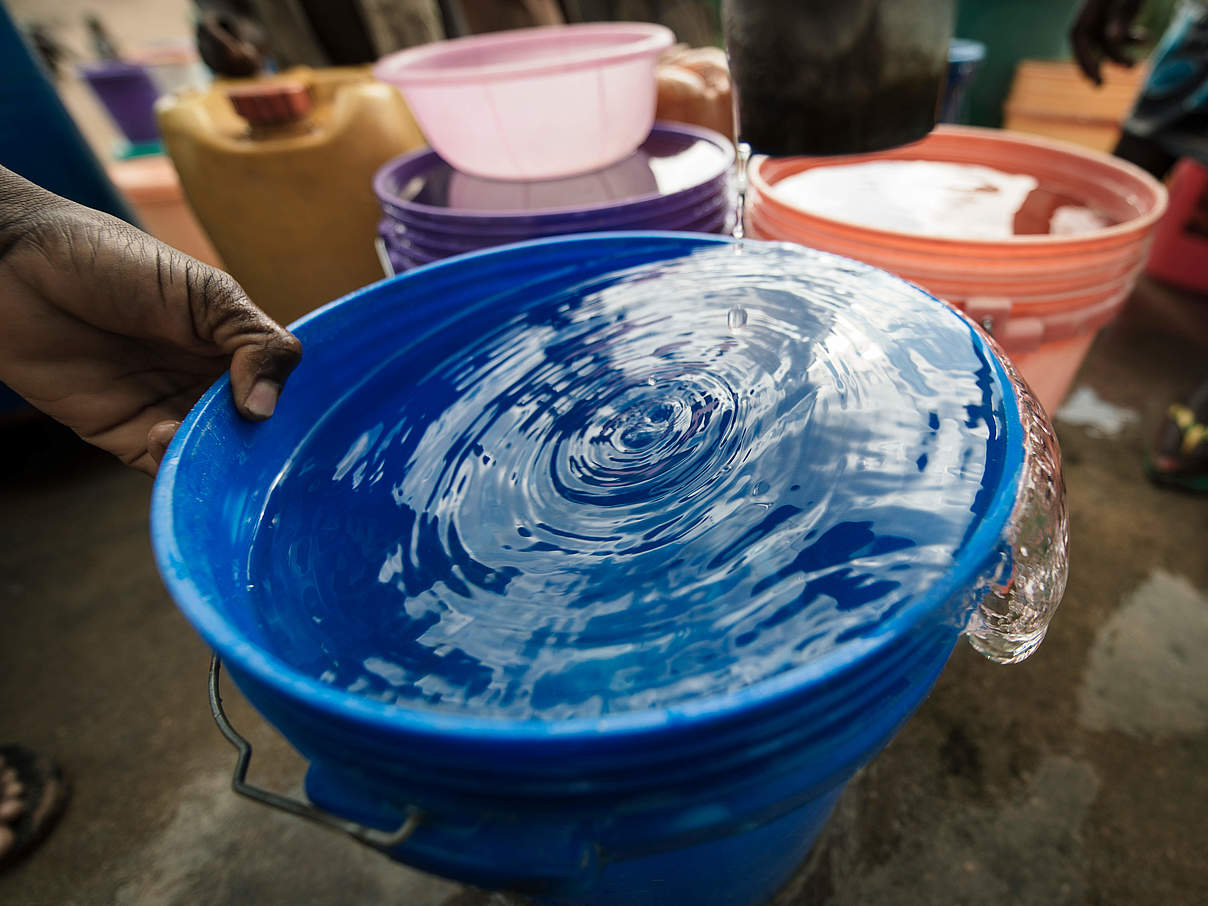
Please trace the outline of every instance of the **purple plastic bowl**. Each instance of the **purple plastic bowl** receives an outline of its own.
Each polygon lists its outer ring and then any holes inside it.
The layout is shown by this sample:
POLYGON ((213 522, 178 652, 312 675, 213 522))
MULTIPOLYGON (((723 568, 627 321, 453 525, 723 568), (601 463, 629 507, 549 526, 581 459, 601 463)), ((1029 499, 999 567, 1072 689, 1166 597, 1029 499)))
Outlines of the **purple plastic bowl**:
POLYGON ((405 268, 440 260, 445 257, 454 257, 452 256, 432 256, 410 249, 405 249, 394 247, 387 247, 387 253, 392 265, 397 272, 401 264, 405 268))
POLYGON ((417 262, 412 261, 404 256, 396 256, 392 254, 389 261, 391 269, 391 275, 396 275, 401 274, 420 266, 417 262))
MULTIPOLYGON (((572 235, 587 232, 609 232, 613 230, 601 229, 588 231, 570 230, 563 233, 555 232, 523 235, 518 237, 469 236, 455 237, 414 228, 408 229, 387 218, 379 222, 378 233, 388 244, 405 247, 413 246, 433 255, 442 257, 500 245, 557 235, 572 235)), ((713 232, 716 225, 734 221, 736 209, 734 203, 724 200, 718 203, 703 206, 680 217, 659 222, 647 228, 662 231, 713 232)))
POLYGON ((385 216, 407 228, 454 237, 482 237, 496 244, 510 240, 517 241, 535 235, 551 235, 638 228, 635 224, 649 224, 655 229, 668 222, 681 219, 691 211, 707 205, 717 205, 721 199, 733 199, 734 193, 732 180, 727 177, 708 187, 707 191, 676 199, 678 204, 657 209, 639 208, 635 210, 615 209, 596 215, 584 214, 572 217, 542 218, 527 221, 471 219, 441 220, 383 205, 385 216))
POLYGON ((383 211, 387 218, 407 227, 436 232, 452 236, 481 236, 492 237, 529 236, 536 233, 577 232, 626 228, 631 223, 659 223, 682 217, 685 212, 705 205, 717 203, 719 198, 734 196, 732 180, 724 178, 704 191, 676 199, 677 204, 656 209, 640 208, 635 210, 613 209, 595 216, 587 215, 519 221, 498 219, 494 220, 464 218, 455 220, 432 218, 392 206, 382 205, 383 211))
MULTIPOLYGON (((422 263, 426 263, 507 243, 489 242, 470 248, 435 248, 411 234, 400 233, 389 222, 383 221, 379 226, 379 232, 396 273, 402 261, 412 266, 422 263)), ((737 212, 728 206, 696 219, 665 228, 669 231, 694 233, 725 234, 732 232, 737 212)))
POLYGON ((734 161, 734 146, 717 133, 684 125, 657 123, 646 142, 629 158, 602 170, 567 179, 527 183, 486 180, 456 172, 428 148, 392 160, 379 169, 374 179, 374 190, 386 215, 407 223, 465 229, 519 233, 526 230, 559 227, 564 232, 627 224, 719 194, 728 184, 734 161))
POLYGON ((463 221, 458 222, 438 221, 399 212, 387 213, 387 218, 407 230, 439 236, 451 243, 488 241, 495 245, 507 241, 519 241, 537 235, 554 235, 627 229, 669 229, 674 224, 699 217, 703 212, 724 205, 733 205, 736 197, 732 180, 726 177, 708 192, 681 199, 676 206, 653 210, 628 211, 624 209, 608 211, 607 216, 548 219, 531 223, 500 222, 490 223, 463 221))
MULTIPOLYGON (((453 236, 415 227, 409 228, 389 219, 384 219, 379 223, 378 232, 389 247, 410 248, 438 258, 524 240, 584 232, 607 232, 607 229, 570 230, 554 228, 550 230, 510 236, 468 235, 453 236)), ((720 232, 726 222, 732 219, 734 207, 729 198, 718 198, 712 202, 681 212, 677 217, 668 217, 643 225, 625 224, 618 229, 650 229, 663 231, 720 232)))
POLYGON ((734 195, 728 180, 718 192, 672 210, 657 212, 642 217, 620 216, 603 221, 556 221, 515 229, 479 229, 466 224, 453 225, 424 222, 387 216, 378 224, 381 235, 417 240, 435 249, 452 253, 548 236, 631 229, 680 231, 685 226, 734 207, 734 195))
POLYGON ((674 232, 690 232, 716 234, 732 233, 735 218, 733 209, 727 209, 711 216, 694 222, 675 227, 674 232))
MULTIPOLYGON (((392 269, 395 275, 419 266, 463 254, 483 250, 477 249, 464 252, 434 255, 408 244, 386 241, 386 253, 392 269)), ((726 234, 732 231, 734 221, 733 217, 724 215, 720 218, 715 218, 709 222, 676 230, 675 232, 690 233, 726 234)), ((484 250, 493 246, 483 246, 484 250)))
POLYGON ((139 144, 158 141, 159 135, 154 112, 154 106, 160 92, 145 68, 140 65, 117 61, 102 61, 79 65, 78 70, 129 142, 139 144))
POLYGON ((690 199, 679 207, 637 215, 630 212, 610 212, 609 217, 591 218, 584 217, 524 224, 506 223, 487 224, 464 221, 455 223, 436 221, 396 211, 386 213, 385 219, 402 230, 439 238, 443 242, 455 245, 480 245, 522 241, 530 237, 630 229, 672 229, 675 223, 698 218, 704 212, 722 206, 733 206, 735 195, 731 183, 726 181, 709 194, 690 199))

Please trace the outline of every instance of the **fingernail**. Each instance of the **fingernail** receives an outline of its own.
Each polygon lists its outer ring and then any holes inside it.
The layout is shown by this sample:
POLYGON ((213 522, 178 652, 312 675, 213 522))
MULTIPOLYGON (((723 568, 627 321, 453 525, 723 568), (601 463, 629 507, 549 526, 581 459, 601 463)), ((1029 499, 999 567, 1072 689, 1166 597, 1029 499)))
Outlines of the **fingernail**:
POLYGON ((279 388, 277 384, 267 379, 258 379, 254 384, 246 400, 246 407, 252 415, 262 418, 268 418, 273 414, 279 395, 279 388))

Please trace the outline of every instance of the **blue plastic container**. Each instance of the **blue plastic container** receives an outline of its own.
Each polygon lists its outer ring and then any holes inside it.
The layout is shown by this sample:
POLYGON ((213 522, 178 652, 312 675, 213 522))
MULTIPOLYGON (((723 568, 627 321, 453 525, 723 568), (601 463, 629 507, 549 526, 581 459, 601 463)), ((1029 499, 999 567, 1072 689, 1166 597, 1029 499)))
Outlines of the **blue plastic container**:
POLYGON ((956 38, 950 41, 948 59, 948 68, 940 108, 939 122, 954 124, 965 124, 967 120, 966 107, 966 98, 979 68, 986 57, 986 46, 980 42, 956 38))
MULTIPOLYGON (((409 827, 405 842, 380 846, 401 862, 477 886, 520 891, 549 906, 754 906, 769 899, 807 854, 845 783, 884 746, 927 694, 963 631, 987 632, 976 616, 982 596, 1009 605, 986 612, 1000 638, 1040 640, 1019 615, 1042 609, 1039 637, 1056 603, 1030 599, 1022 609, 993 591, 1007 585, 1023 588, 1028 558, 1012 550, 1020 507, 1035 505, 1036 447, 1027 436, 1039 426, 1033 401, 977 330, 941 303, 867 266, 791 247, 804 266, 824 260, 890 281, 934 314, 937 324, 967 339, 984 365, 977 378, 993 413, 985 469, 968 532, 949 569, 927 592, 868 631, 853 628, 854 643, 746 686, 657 707, 554 720, 505 720, 476 713, 388 704, 320 681, 292 666, 293 627, 270 625, 280 614, 262 611, 250 593, 248 551, 282 470, 325 411, 358 403, 357 388, 394 357, 399 339, 444 313, 478 313, 485 326, 505 320, 510 307, 599 275, 674 260, 733 240, 688 234, 611 233, 527 243, 449 259, 366 288, 304 318, 293 327, 307 351, 272 420, 254 425, 237 417, 225 381, 215 386, 185 421, 161 466, 152 504, 152 538, 161 574, 182 611, 223 660, 241 691, 310 763, 306 786, 311 801, 334 815, 374 828, 409 827)), ((1060 542, 1048 548, 1057 599, 1064 584, 1064 513, 1059 482, 1045 486, 1060 542)), ((337 624, 323 629, 334 648, 348 630, 337 624)))
MULTIPOLYGON (((33 51, 22 38, 4 5, 0 3, 0 119, 5 125, 0 131, 0 164, 48 190, 90 207, 99 209, 136 224, 127 205, 112 184, 63 104, 53 84, 34 57, 33 51)), ((0 418, 15 413, 29 414, 34 408, 9 388, 0 384, 0 418)))
POLYGON ((35 59, 33 51, 22 38, 4 5, 0 3, 0 120, 5 124, 0 133, 0 164, 48 190, 84 205, 99 209, 137 225, 128 206, 111 182, 60 98, 54 85, 35 59))

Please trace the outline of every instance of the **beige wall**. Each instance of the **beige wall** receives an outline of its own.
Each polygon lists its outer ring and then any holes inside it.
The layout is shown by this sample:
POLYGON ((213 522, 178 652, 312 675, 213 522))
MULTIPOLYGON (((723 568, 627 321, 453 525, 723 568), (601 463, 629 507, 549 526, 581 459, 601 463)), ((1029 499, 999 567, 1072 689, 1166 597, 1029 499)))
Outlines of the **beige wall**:
POLYGON ((109 159, 119 135, 88 88, 74 73, 73 63, 93 59, 83 17, 90 12, 98 15, 123 53, 136 53, 153 43, 165 41, 192 41, 193 7, 191 0, 0 0, 6 4, 10 13, 20 27, 37 21, 49 27, 55 37, 71 51, 72 57, 64 67, 58 85, 63 100, 102 159, 109 159))

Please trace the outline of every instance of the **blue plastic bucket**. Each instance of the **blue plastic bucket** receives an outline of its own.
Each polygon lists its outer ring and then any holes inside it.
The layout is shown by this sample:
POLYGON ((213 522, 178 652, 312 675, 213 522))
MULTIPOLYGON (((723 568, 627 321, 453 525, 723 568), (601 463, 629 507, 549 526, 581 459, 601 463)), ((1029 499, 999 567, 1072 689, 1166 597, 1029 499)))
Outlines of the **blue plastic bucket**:
MULTIPOLYGON (((803 266, 840 267, 894 289, 973 353, 990 432, 974 516, 948 570, 921 594, 869 627, 852 626, 844 646, 752 683, 655 707, 553 719, 504 719, 469 711, 390 704, 322 681, 296 665, 308 627, 282 624, 292 602, 266 605, 250 590, 249 550, 274 488, 325 412, 375 404, 374 381, 400 379, 398 348, 458 342, 440 332, 448 317, 469 318, 485 331, 506 321, 512 306, 610 275, 682 260, 733 241, 690 234, 612 233, 527 243, 449 259, 363 289, 304 318, 293 327, 307 351, 272 419, 259 425, 240 420, 229 400, 229 384, 218 383, 185 420, 161 466, 152 504, 152 539, 162 576, 184 614, 220 656, 247 699, 310 761, 306 790, 313 803, 340 818, 383 830, 404 826, 398 842, 375 843, 401 862, 477 886, 521 891, 543 904, 753 906, 769 898, 807 854, 845 783, 884 746, 930 690, 962 631, 969 631, 980 601, 1026 559, 1012 553, 1013 524, 1029 482, 1032 404, 984 337, 962 317, 909 285, 864 265, 785 245, 803 266)), ((352 632, 336 609, 324 619, 322 643, 337 649, 352 632)), ((305 583, 272 592, 277 598, 313 593, 305 583)), ((358 516, 339 532, 360 535, 358 516)), ((332 576, 354 568, 341 560, 332 576)))

